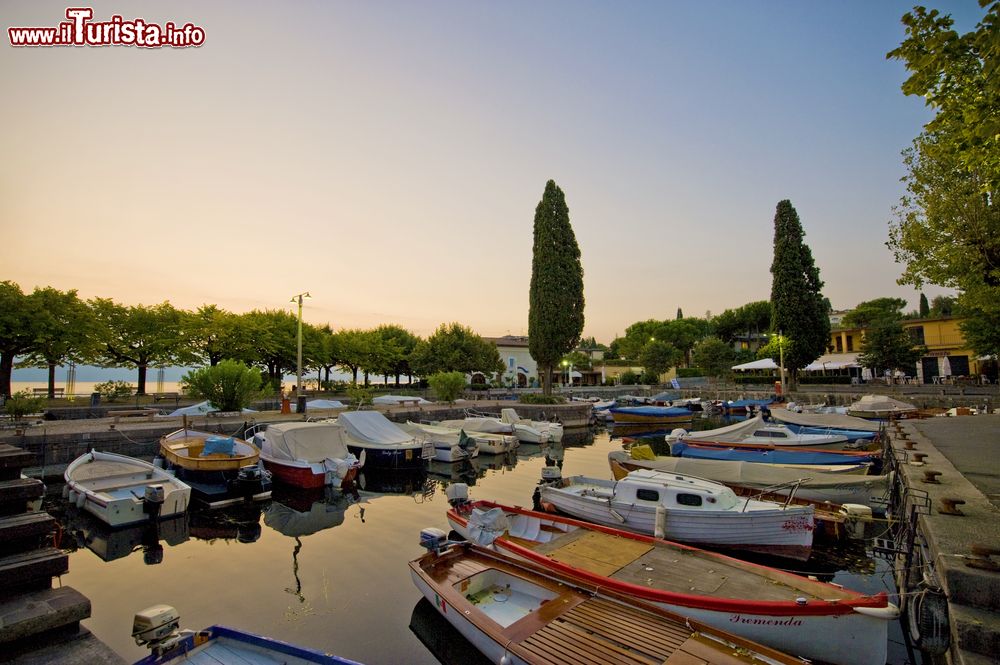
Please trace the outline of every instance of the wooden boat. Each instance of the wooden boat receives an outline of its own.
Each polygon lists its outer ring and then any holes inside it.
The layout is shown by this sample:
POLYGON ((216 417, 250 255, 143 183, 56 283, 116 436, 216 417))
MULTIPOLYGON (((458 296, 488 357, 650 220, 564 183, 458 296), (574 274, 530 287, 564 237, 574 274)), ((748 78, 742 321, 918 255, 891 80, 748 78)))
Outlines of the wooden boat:
POLYGON ((671 444, 671 454, 676 457, 681 457, 789 465, 812 467, 818 465, 827 470, 832 466, 847 466, 866 471, 878 460, 879 455, 870 453, 860 453, 847 451, 770 448, 747 445, 742 446, 724 443, 716 444, 709 442, 689 443, 685 441, 678 441, 671 444))
POLYGON ((841 445, 848 443, 848 437, 842 434, 797 434, 781 423, 766 423, 761 415, 717 429, 694 431, 689 432, 679 428, 674 430, 664 438, 668 442, 682 440, 691 442, 708 441, 715 443, 749 444, 783 446, 841 445))
POLYGON ((400 429, 416 437, 424 437, 434 445, 435 449, 434 461, 452 463, 477 457, 480 451, 477 438, 465 434, 464 430, 457 430, 440 426, 428 425, 408 421, 404 424, 399 424, 400 429))
POLYGON ((64 473, 66 484, 64 492, 69 502, 90 513, 112 527, 116 527, 176 516, 185 512, 190 504, 191 488, 171 474, 147 462, 123 455, 96 451, 83 454, 68 465, 64 473))
POLYGON ((485 501, 470 502, 454 501, 447 514, 450 526, 474 542, 535 563, 548 570, 569 574, 599 588, 659 607, 797 656, 846 665, 885 665, 888 623, 900 614, 885 592, 870 596, 782 571, 656 538, 568 518, 485 501))
POLYGON ((403 430, 377 411, 350 411, 339 414, 336 422, 343 426, 347 437, 347 444, 350 451, 360 457, 363 451, 366 456, 366 465, 370 468, 383 468, 398 469, 422 467, 424 460, 434 458, 436 453, 434 444, 422 436, 415 436, 403 430))
POLYGON ((259 450, 251 443, 242 439, 214 434, 185 427, 161 437, 159 451, 167 466, 180 479, 191 486, 193 499, 210 508, 218 508, 248 500, 267 500, 271 494, 271 475, 260 463, 259 450))
POLYGON ((641 453, 649 446, 634 446, 627 451, 611 451, 608 456, 613 473, 618 478, 614 465, 619 465, 624 473, 644 469, 697 476, 732 486, 748 487, 758 491, 769 489, 778 494, 788 496, 793 490, 796 497, 821 502, 864 505, 870 508, 882 508, 888 491, 889 476, 855 475, 747 462, 660 456, 641 453))
MULTIPOLYGON (((802 662, 779 652, 643 602, 592 585, 568 575, 468 543, 441 545, 425 541, 428 553, 410 563, 411 576, 418 589, 454 627, 494 663, 515 664, 583 665, 673 663, 767 663, 771 665, 802 662)), ((423 543, 430 532, 443 542, 443 531, 428 529, 421 533, 423 543)))
POLYGON ((213 626, 197 632, 179 629, 179 616, 174 608, 166 605, 156 605, 136 614, 133 621, 133 636, 139 645, 145 644, 153 651, 150 655, 138 661, 134 665, 164 665, 169 663, 208 664, 226 663, 231 664, 241 663, 259 665, 273 664, 298 665, 314 664, 333 665, 361 665, 355 661, 248 632, 225 626, 213 626))
POLYGON ((485 454, 503 454, 517 447, 519 443, 518 439, 511 434, 496 434, 485 432, 466 431, 461 428, 448 427, 438 424, 418 423, 407 421, 408 427, 402 428, 413 433, 417 427, 424 435, 433 440, 438 440, 452 444, 457 444, 461 438, 462 433, 472 440, 478 448, 479 452, 485 454))
POLYGON ((729 488, 719 483, 695 477, 640 469, 617 481, 575 476, 540 486, 541 505, 590 522, 652 535, 656 533, 671 540, 715 547, 733 548, 802 560, 809 559, 815 527, 813 506, 799 506, 739 497, 729 488))
POLYGON ((260 456, 266 468, 272 473, 275 480, 292 486, 309 489, 327 486, 349 487, 353 482, 363 462, 349 451, 343 427, 335 422, 286 422, 271 424, 254 432, 252 442, 260 448, 260 456))
POLYGON ((624 423, 663 423, 688 422, 693 419, 693 414, 689 409, 683 408, 655 406, 634 406, 628 407, 616 406, 608 409, 615 424, 624 423))

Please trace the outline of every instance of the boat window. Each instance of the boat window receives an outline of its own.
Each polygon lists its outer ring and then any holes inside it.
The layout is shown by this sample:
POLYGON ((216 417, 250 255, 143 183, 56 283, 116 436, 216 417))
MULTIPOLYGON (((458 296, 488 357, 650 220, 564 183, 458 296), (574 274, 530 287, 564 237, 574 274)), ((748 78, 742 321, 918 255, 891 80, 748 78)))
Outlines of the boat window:
POLYGON ((638 488, 636 491, 636 498, 639 500, 658 502, 659 500, 659 492, 655 490, 643 488, 638 488))
POLYGON ((678 504, 688 506, 702 506, 702 497, 698 495, 681 493, 677 495, 677 500, 678 504))

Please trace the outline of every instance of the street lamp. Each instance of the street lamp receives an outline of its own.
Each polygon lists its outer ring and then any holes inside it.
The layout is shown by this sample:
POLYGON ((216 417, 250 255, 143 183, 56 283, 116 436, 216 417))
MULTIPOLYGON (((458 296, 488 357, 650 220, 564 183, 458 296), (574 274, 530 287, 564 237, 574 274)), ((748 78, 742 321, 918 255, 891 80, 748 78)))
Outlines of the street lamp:
POLYGON ((308 299, 312 297, 307 291, 294 296, 289 302, 297 302, 298 306, 297 333, 297 357, 296 380, 296 396, 302 395, 302 317, 303 299, 308 299))
POLYGON ((782 332, 780 329, 778 333, 779 353, 779 359, 780 375, 782 399, 786 399, 785 370, 783 360, 783 339, 782 332))
MULTIPOLYGON (((568 360, 564 359, 561 362, 563 368, 563 372, 565 376, 568 376, 568 364, 569 364, 568 360)), ((565 387, 567 382, 564 379, 563 384, 564 388, 565 387)))

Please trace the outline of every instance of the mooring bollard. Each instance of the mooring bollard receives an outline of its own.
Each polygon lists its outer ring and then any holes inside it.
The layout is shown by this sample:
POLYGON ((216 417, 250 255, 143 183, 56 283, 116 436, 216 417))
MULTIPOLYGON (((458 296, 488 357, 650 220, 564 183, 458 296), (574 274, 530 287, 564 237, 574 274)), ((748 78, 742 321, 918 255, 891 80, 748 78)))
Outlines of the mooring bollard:
POLYGON ((964 500, 955 498, 941 498, 940 501, 941 505, 937 511, 941 514, 959 516, 963 516, 964 514, 957 506, 967 503, 964 500))
POLYGON ((943 474, 939 471, 930 470, 926 470, 924 473, 924 477, 921 482, 935 484, 940 484, 940 482, 937 478, 943 474))

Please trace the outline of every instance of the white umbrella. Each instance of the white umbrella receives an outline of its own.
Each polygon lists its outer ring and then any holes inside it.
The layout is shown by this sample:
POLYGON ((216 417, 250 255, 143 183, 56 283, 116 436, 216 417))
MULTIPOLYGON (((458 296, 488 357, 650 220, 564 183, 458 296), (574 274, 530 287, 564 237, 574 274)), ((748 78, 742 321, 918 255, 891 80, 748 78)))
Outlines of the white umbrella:
POLYGON ((944 355, 941 359, 940 366, 941 376, 951 376, 952 370, 949 357, 944 355))

